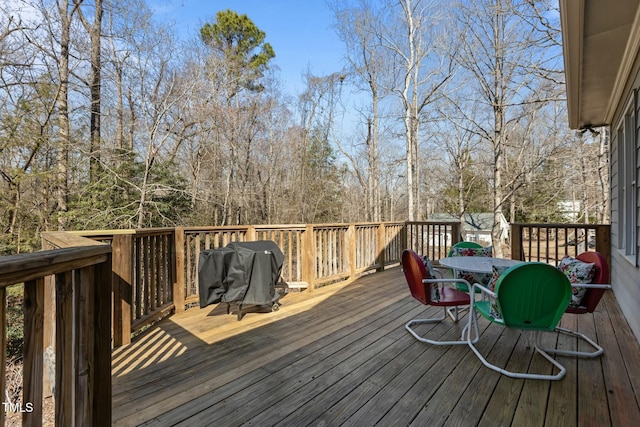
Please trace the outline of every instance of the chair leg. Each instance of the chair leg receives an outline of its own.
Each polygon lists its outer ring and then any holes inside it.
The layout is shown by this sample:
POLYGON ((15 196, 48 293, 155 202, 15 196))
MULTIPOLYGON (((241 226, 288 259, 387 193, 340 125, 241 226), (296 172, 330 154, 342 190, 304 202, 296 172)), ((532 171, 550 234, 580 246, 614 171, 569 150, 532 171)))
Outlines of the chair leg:
POLYGON ((603 354, 604 349, 595 342, 595 341, 583 334, 569 329, 560 327, 556 327, 555 330, 556 332, 561 333, 575 337, 581 339, 585 341, 593 347, 596 351, 590 352, 574 351, 570 350, 552 349, 543 349, 548 353, 560 355, 574 356, 590 358, 594 358, 599 356, 603 354))
POLYGON ((469 346, 476 355, 485 366, 495 371, 512 378, 536 379, 541 380, 560 380, 566 375, 566 368, 553 358, 539 346, 536 338, 536 344, 534 344, 534 350, 540 354, 560 371, 554 375, 548 375, 517 372, 509 371, 503 368, 501 368, 489 362, 479 351, 471 340, 468 340, 469 346))
POLYGON ((479 340, 479 329, 477 319, 472 320, 470 316, 467 325, 463 329, 461 339, 468 343, 468 341, 475 343, 479 340), (475 336, 473 339, 471 334, 472 330, 475 334, 475 336))
POLYGON ((457 323, 459 319, 458 305, 454 307, 448 307, 446 310, 446 311, 455 323, 457 323))
POLYGON ((443 314, 441 317, 438 317, 426 319, 415 319, 408 322, 405 326, 406 330, 418 340, 418 341, 430 344, 437 345, 452 345, 467 344, 467 340, 463 338, 465 333, 463 329, 463 331, 461 340, 449 341, 443 341, 433 340, 420 336, 411 326, 418 324, 438 323, 444 320, 447 314, 452 315, 448 312, 447 307, 444 307, 443 314))
POLYGON ((499 367, 489 362, 480 352, 475 345, 478 342, 479 338, 477 322, 475 311, 471 307, 469 322, 466 328, 467 338, 467 343, 471 349, 484 365, 490 369, 512 378, 538 379, 541 380, 560 380, 566 375, 566 368, 548 354, 545 350, 541 348, 540 343, 539 333, 534 330, 534 350, 540 354, 559 370, 558 374, 552 375, 534 374, 530 373, 514 372, 499 367), (471 332, 472 324, 475 324, 476 339, 474 341, 471 337, 471 332))

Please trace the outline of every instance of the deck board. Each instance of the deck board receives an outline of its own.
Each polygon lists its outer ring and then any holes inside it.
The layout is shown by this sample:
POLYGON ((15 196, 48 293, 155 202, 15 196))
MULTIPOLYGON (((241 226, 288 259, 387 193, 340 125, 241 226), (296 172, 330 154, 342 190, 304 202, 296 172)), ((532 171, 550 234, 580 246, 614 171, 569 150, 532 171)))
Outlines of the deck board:
MULTIPOLYGON (((234 315, 227 315, 225 305, 194 308, 164 320, 128 345, 113 352, 113 424, 118 426, 217 425, 418 425, 487 425, 569 426, 584 425, 632 425, 640 416, 638 401, 640 350, 611 292, 607 294, 594 315, 566 315, 562 323, 598 337, 605 350, 603 357, 594 360, 560 357, 567 368, 566 378, 557 382, 511 379, 485 368, 466 346, 434 346, 417 342, 403 327, 410 319, 434 316, 442 309, 422 306, 411 297, 400 269, 396 268, 366 276, 348 284, 327 286, 313 292, 287 293, 278 312, 260 312, 251 308, 240 323, 234 315)), ((545 360, 531 352, 523 335, 481 321, 482 340, 477 345, 490 360, 509 368, 542 372, 551 371, 545 360)), ((436 325, 418 325, 418 331, 438 339, 457 339, 467 319, 465 310, 458 325, 448 320, 436 325)), ((546 344, 574 349, 579 344, 574 338, 546 334, 546 344)))

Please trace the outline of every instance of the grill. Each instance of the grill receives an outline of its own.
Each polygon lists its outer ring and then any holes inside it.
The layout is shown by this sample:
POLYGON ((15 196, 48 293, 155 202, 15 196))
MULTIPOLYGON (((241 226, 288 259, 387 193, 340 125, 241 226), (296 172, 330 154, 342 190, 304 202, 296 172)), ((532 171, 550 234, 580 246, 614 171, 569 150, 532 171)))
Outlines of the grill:
POLYGON ((253 242, 233 242, 222 248, 205 250, 200 253, 198 269, 199 291, 199 302, 201 309, 211 304, 227 303, 227 313, 230 313, 232 303, 238 304, 238 321, 243 318, 243 305, 269 305, 272 311, 277 311, 279 307, 278 300, 280 295, 276 291, 275 287, 279 279, 284 259, 283 253, 274 242, 266 240, 253 242))

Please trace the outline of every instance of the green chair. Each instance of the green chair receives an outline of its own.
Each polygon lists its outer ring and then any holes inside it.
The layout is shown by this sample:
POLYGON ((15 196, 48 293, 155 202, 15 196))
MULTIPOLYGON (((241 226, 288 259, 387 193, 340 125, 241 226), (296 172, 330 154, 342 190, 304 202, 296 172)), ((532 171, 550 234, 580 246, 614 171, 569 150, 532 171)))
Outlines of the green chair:
MULTIPOLYGON (((462 241, 453 245, 449 250, 447 256, 452 257, 455 249, 460 248, 464 248, 479 249, 483 247, 476 242, 466 241, 462 241)), ((460 282, 456 284, 456 289, 465 292, 469 292, 468 286, 464 283, 460 282)), ((456 272, 452 270, 452 276, 456 279, 456 272)))
POLYGON ((565 374, 567 370, 541 347, 539 332, 555 330, 571 299, 571 285, 564 274, 551 265, 536 262, 519 264, 506 270, 497 280, 493 291, 486 287, 477 283, 472 286, 472 292, 477 288, 482 291, 482 298, 471 305, 467 330, 467 340, 470 347, 485 366, 509 377, 548 380, 560 380, 565 374), (533 335, 532 339, 534 350, 542 355, 560 371, 556 374, 542 374, 508 371, 489 362, 475 346, 475 342, 480 341, 481 335, 472 341, 470 331, 477 328, 477 314, 496 324, 509 328, 530 331, 533 335))
POLYGON ((451 257, 454 250, 454 248, 481 248, 483 247, 479 244, 475 242, 467 241, 462 241, 453 245, 450 249, 447 256, 451 257))

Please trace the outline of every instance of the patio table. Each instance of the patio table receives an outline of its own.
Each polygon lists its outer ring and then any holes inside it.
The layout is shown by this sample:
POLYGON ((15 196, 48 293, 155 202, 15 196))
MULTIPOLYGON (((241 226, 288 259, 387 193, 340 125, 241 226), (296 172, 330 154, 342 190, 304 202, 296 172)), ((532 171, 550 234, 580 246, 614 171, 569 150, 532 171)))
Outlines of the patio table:
POLYGON ((455 257, 444 257, 439 260, 440 264, 445 267, 450 268, 457 272, 462 271, 468 272, 472 274, 476 277, 476 281, 480 283, 483 282, 475 275, 482 274, 492 274, 492 266, 503 267, 509 267, 523 263, 524 261, 501 258, 474 256, 457 256, 455 257))

